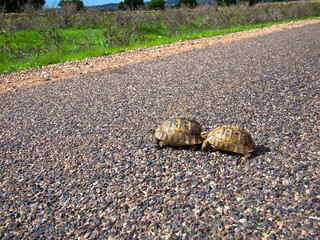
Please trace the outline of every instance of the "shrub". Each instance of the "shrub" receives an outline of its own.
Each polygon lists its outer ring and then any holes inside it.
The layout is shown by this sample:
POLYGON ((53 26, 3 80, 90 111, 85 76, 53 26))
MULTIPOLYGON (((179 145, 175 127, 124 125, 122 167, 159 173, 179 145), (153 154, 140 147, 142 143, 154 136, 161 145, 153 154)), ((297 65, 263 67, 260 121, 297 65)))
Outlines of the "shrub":
POLYGON ((143 0, 124 0, 124 2, 120 2, 118 8, 121 10, 135 10, 144 8, 144 5, 143 0))
POLYGON ((252 6, 259 2, 259 0, 217 0, 217 4, 220 5, 225 5, 229 6, 230 5, 234 5, 242 3, 249 3, 249 6, 252 6))
POLYGON ((139 30, 141 26, 141 22, 137 19, 134 18, 133 14, 128 14, 118 13, 112 16, 107 23, 106 27, 103 33, 105 40, 105 42, 108 47, 125 46, 129 45, 132 42, 139 42, 144 41, 144 35, 139 30))
POLYGON ((59 6, 63 8, 66 7, 71 6, 71 5, 75 7, 77 11, 79 11, 83 9, 84 8, 84 4, 82 0, 61 0, 58 5, 59 6))
POLYGON ((152 0, 148 3, 147 8, 149 10, 164 10, 165 8, 165 1, 163 0, 152 0))
POLYGON ((179 0, 179 2, 180 3, 176 4, 176 7, 180 8, 180 7, 184 6, 188 8, 195 8, 197 5, 197 1, 195 0, 179 0))

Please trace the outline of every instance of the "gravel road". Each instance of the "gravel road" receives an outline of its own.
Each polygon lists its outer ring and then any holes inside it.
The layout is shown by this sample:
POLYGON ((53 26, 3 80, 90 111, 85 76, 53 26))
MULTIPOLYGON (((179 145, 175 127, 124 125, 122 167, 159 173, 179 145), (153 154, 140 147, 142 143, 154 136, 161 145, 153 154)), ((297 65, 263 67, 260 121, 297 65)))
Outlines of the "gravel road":
POLYGON ((116 68, 0 94, 0 239, 6 239, 317 239, 320 235, 320 108, 319 103, 320 77, 320 23, 307 26, 187 52, 133 65, 116 68), (152 138, 147 131, 174 114, 181 114, 196 118, 207 131, 221 124, 239 124, 250 131, 258 147, 252 158, 245 160, 238 155, 212 151, 205 153, 184 148, 167 147, 157 151, 152 148, 152 138))

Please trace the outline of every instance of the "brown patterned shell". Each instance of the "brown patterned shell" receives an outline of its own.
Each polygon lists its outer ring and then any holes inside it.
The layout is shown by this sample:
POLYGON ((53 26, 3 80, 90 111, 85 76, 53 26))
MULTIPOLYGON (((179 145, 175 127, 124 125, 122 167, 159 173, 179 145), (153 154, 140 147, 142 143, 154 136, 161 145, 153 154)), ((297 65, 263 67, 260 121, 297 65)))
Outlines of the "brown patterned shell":
POLYGON ((214 149, 222 150, 230 152, 238 153, 244 155, 248 155, 256 149, 256 145, 253 140, 249 132, 242 128, 238 126, 234 125, 224 125, 219 127, 218 127, 213 130, 208 134, 207 141, 212 145, 214 149))
POLYGON ((164 143, 168 145, 177 146, 184 146, 201 144, 204 141, 201 137, 202 128, 200 124, 196 121, 188 117, 184 116, 176 116, 170 118, 161 124, 155 131, 155 137, 164 143))

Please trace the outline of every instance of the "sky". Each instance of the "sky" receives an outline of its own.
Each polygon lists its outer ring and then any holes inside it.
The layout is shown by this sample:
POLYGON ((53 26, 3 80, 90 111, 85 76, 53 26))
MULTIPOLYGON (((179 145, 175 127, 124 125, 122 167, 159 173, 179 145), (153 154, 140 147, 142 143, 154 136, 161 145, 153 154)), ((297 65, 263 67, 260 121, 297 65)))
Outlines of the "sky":
MULTIPOLYGON (((91 6, 102 5, 110 3, 118 3, 124 0, 82 0, 85 6, 91 6)), ((60 1, 61 0, 45 0, 45 7, 57 7, 57 6, 60 1)))

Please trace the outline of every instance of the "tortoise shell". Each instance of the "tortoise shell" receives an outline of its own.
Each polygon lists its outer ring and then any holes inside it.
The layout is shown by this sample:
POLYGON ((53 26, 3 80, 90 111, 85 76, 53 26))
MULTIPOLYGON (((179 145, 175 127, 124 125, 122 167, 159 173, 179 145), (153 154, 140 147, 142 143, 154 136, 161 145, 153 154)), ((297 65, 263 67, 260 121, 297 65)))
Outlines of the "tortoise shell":
POLYGON ((165 144, 175 146, 182 146, 195 145, 202 144, 203 140, 201 136, 202 128, 200 124, 197 121, 185 116, 175 116, 170 118, 164 122, 156 129, 154 133, 154 137, 165 144))
POLYGON ((214 129, 208 134, 207 138, 203 144, 202 150, 205 150, 206 144, 210 143, 214 149, 237 153, 246 156, 250 156, 250 153, 256 149, 256 145, 253 140, 251 134, 243 128, 235 125, 224 125, 214 129))

